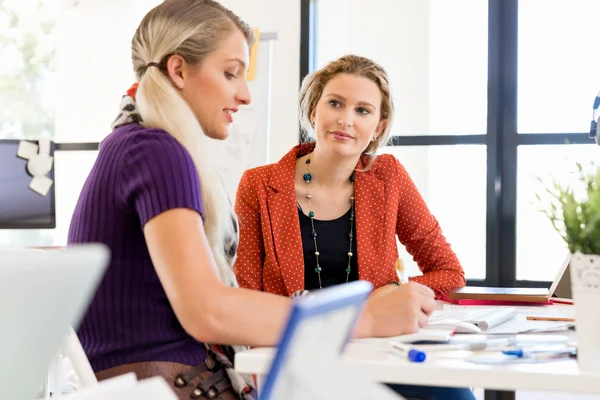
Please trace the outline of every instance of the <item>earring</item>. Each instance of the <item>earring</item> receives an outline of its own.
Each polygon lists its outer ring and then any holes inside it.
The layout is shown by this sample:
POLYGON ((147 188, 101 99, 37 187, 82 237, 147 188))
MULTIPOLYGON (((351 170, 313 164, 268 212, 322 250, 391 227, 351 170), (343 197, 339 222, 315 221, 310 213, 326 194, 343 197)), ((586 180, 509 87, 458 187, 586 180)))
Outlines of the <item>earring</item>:
POLYGON ((374 136, 371 141, 374 142, 377 140, 377 136, 374 136))
POLYGON ((315 121, 313 121, 315 120, 311 121, 311 125, 314 129, 315 127, 315 121))

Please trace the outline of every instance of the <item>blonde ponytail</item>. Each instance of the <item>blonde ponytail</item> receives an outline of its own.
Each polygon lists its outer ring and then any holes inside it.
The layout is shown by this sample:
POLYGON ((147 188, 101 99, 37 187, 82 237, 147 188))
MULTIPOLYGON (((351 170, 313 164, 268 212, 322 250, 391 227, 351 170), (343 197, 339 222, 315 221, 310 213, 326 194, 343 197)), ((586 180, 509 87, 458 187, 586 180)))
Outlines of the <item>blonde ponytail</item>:
POLYGON ((189 153, 197 169, 202 193, 202 202, 204 213, 204 226, 218 269, 217 274, 225 284, 238 286, 231 268, 232 260, 227 257, 225 244, 237 234, 236 227, 231 223, 235 215, 219 175, 210 158, 208 143, 208 139, 195 115, 168 78, 162 67, 170 55, 179 54, 188 62, 193 64, 201 62, 206 55, 211 53, 226 34, 237 28, 244 34, 250 46, 253 40, 252 32, 249 26, 228 10, 215 1, 181 0, 166 1, 149 12, 141 23, 132 40, 133 63, 139 82, 136 99, 141 117, 145 126, 164 130, 176 139, 189 153), (158 68, 146 68, 149 62, 158 63, 158 68))

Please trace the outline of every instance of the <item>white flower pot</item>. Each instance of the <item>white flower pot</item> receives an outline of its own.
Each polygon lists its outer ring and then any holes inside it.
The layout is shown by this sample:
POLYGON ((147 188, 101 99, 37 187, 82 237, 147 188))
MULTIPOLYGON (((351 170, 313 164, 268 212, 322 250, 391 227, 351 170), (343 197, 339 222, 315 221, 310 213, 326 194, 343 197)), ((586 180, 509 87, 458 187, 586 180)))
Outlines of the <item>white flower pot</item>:
POLYGON ((581 370, 588 372, 600 372, 600 259, 600 255, 588 255, 577 252, 572 256, 569 267, 571 278, 572 293, 575 305, 576 333, 578 349, 578 363, 581 370))

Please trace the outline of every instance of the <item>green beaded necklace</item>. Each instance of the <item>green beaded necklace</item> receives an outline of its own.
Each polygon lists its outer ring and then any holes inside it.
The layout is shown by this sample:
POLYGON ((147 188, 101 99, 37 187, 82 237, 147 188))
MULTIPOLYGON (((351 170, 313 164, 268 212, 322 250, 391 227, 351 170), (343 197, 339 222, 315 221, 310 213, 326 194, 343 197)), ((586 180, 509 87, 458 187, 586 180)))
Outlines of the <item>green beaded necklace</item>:
MULTIPOLYGON (((314 213, 312 209, 311 200, 312 196, 309 192, 307 187, 306 199, 308 199, 309 209, 308 217, 310 218, 312 230, 311 235, 314 243, 315 249, 316 264, 315 271, 318 274, 319 286, 322 290, 321 273, 322 268, 319 263, 319 258, 320 254, 318 250, 317 241, 317 233, 314 226, 314 213)), ((346 283, 348 283, 350 271, 351 271, 351 260, 353 255, 352 251, 353 235, 353 223, 355 214, 354 205, 355 200, 354 193, 354 174, 353 172, 349 179, 353 186, 352 195, 350 198, 351 206, 350 223, 349 242, 350 242, 348 254, 348 264, 346 270, 347 275, 346 278, 346 283)), ((312 176, 309 171, 309 166, 311 161, 310 157, 305 160, 306 168, 306 173, 302 176, 307 185, 311 182, 312 176)))

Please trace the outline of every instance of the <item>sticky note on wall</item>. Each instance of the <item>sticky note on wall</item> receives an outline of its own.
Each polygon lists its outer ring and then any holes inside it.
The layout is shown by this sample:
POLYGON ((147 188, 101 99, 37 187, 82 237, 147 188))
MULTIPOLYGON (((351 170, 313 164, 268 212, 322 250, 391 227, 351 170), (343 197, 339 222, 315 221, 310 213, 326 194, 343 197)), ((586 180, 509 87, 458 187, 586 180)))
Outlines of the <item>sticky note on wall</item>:
POLYGON ((255 41, 250 51, 250 63, 247 75, 246 77, 248 81, 254 80, 255 75, 256 67, 257 54, 259 45, 260 37, 260 32, 258 28, 253 29, 255 41))

